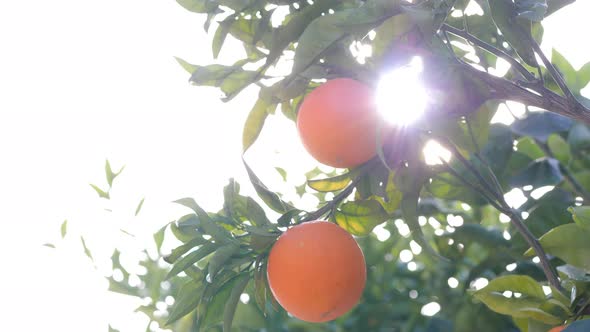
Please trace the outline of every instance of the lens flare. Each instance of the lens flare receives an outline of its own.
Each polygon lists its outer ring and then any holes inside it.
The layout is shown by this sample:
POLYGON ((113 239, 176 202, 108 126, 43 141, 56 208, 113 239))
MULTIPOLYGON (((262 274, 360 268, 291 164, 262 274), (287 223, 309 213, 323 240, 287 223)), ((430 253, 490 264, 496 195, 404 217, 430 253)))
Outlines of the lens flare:
POLYGON ((428 97, 421 79, 421 74, 423 70, 423 65, 421 57, 415 56, 408 65, 399 68, 382 76, 377 86, 376 95, 377 108, 379 112, 385 120, 392 124, 402 126, 408 126, 420 118, 423 114, 426 108, 428 101, 428 97))

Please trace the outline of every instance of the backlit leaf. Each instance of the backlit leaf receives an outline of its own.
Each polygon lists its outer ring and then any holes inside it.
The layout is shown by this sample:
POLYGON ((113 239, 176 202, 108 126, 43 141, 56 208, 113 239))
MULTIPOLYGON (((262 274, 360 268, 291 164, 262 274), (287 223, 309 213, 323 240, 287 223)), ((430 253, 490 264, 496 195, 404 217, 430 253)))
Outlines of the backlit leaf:
POLYGON ((335 220, 340 226, 353 235, 362 236, 368 235, 373 229, 376 226, 388 219, 388 215, 377 201, 373 200, 367 200, 363 201, 356 201, 344 203, 335 211, 334 216, 335 220))
MULTIPOLYGON (((590 272, 590 229, 580 227, 577 223, 568 223, 554 228, 542 236, 539 241, 546 253, 559 257, 567 263, 586 270, 590 272)), ((525 254, 529 256, 535 255, 531 247, 525 254)))
POLYGON ((196 282, 193 280, 188 281, 188 282, 181 286, 175 299, 175 303, 171 310, 170 314, 166 323, 168 325, 173 323, 179 319, 183 317, 195 309, 200 300, 200 295, 203 291, 203 287, 201 283, 196 282))

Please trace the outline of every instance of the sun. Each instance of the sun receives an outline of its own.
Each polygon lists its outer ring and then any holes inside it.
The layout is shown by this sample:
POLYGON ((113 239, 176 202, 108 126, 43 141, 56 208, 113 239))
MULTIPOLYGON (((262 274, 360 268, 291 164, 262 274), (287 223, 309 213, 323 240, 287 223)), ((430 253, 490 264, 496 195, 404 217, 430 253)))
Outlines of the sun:
POLYGON ((423 115, 428 103, 428 96, 421 77, 423 69, 422 57, 416 56, 406 65, 396 69, 383 75, 378 83, 376 91, 376 98, 377 110, 386 121, 397 126, 407 126, 417 121, 423 115))

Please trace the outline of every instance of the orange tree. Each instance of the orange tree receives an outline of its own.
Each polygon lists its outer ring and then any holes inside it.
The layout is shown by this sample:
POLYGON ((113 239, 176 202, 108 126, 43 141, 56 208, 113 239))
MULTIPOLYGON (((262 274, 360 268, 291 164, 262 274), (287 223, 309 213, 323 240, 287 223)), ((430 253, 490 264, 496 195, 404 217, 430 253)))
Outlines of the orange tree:
MULTIPOLYGON (((468 1, 326 0, 305 1, 211 0, 176 0, 186 9, 206 17, 205 30, 217 21, 211 47, 217 57, 228 37, 239 40, 247 56, 230 66, 180 63, 189 73, 192 85, 219 87, 228 102, 248 86, 257 85, 260 93, 243 126, 243 153, 255 143, 269 115, 279 111, 297 125, 304 145, 317 160, 338 167, 349 167, 327 174, 317 170, 309 174, 306 191, 322 199, 316 211, 304 211, 264 184, 247 163, 243 162, 258 197, 241 196, 240 187, 233 179, 223 190, 223 210, 206 212, 191 198, 177 200, 188 212, 163 228, 155 237, 158 248, 167 229, 182 243, 170 253, 160 253, 169 266, 161 266, 153 257, 142 263, 149 270, 138 287, 110 278, 112 290, 152 299, 139 309, 154 320, 177 331, 544 331, 566 324, 569 332, 590 330, 590 288, 590 208, 585 206, 590 198, 590 100, 580 94, 590 80, 590 63, 576 71, 561 54, 554 50, 550 60, 539 47, 543 34, 542 19, 574 1, 568 0, 475 0, 482 13, 467 12, 468 1), (355 237, 366 259, 366 286, 355 308, 330 322, 311 324, 292 317, 276 301, 267 279, 268 258, 277 239, 287 230, 317 219, 332 221, 355 237), (381 75, 407 65, 416 55, 422 58, 421 78, 428 97, 423 116, 411 125, 391 125, 378 118, 373 95, 381 75), (509 125, 490 122, 496 112, 508 100, 523 103, 525 111, 509 125), (431 164, 424 162, 423 146, 432 139, 451 153, 431 164), (157 303, 167 296, 174 296, 175 304, 163 313, 155 314, 157 303), (507 201, 506 194, 517 189, 523 192, 520 204, 507 201), (501 60, 511 65, 503 76, 492 70, 501 60), (390 238, 378 240, 373 230, 378 225, 390 238), (166 279, 173 286, 164 291, 156 286, 166 279), (372 53, 361 57, 357 50, 371 47, 372 53), (438 304, 440 310, 434 315, 425 308, 438 304), (276 68, 291 68, 286 74, 276 68)), ((313 307, 326 290, 355 292, 354 285, 339 285, 301 296, 313 307)), ((302 281, 297 277, 308 272, 308 264, 291 275, 284 273, 288 262, 281 262, 282 288, 302 281)), ((277 255, 304 262, 313 260, 313 250, 277 255)), ((418 110, 392 107, 382 110, 403 116, 418 110)), ((323 267, 320 271, 327 274, 345 271, 351 267, 338 265, 333 270, 323 267)), ((326 258, 327 266, 344 260, 326 258)), ((114 255, 113 265, 124 270, 114 255)))

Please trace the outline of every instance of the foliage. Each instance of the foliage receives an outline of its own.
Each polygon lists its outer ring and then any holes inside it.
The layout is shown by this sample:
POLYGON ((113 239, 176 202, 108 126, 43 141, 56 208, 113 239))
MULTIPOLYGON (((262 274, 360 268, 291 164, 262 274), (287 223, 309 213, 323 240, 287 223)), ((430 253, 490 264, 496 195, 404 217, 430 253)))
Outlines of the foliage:
MULTIPOLYGON (((205 212, 191 197, 177 200, 188 212, 160 230, 154 238, 158 249, 171 234, 180 243, 171 253, 142 261, 148 271, 139 287, 127 286, 125 269, 118 263, 119 251, 113 253, 113 268, 123 272, 123 281, 110 280, 112 290, 151 300, 139 309, 152 319, 177 331, 383 331, 546 331, 553 326, 572 323, 565 331, 587 330, 590 298, 589 224, 590 156, 589 101, 580 92, 590 81, 590 62, 577 71, 555 50, 549 62, 538 46, 542 38, 541 20, 572 1, 538 0, 417 1, 353 0, 337 1, 177 0, 186 9, 207 16, 204 27, 213 34, 212 51, 215 57, 223 51, 226 38, 240 40, 246 57, 231 64, 194 65, 178 58, 194 85, 218 87, 228 102, 248 86, 259 85, 259 95, 245 122, 243 141, 244 154, 253 145, 264 126, 266 118, 280 108, 282 114, 293 121, 306 94, 325 80, 345 76, 375 86, 381 72, 406 64, 413 55, 423 56, 425 82, 434 101, 426 111, 425 118, 385 145, 375 158, 344 173, 310 175, 306 191, 323 200, 317 211, 303 211, 263 183, 251 168, 243 162, 258 198, 242 196, 237 182, 231 179, 222 192, 225 202, 221 211, 205 212), (367 262, 367 285, 359 305, 346 315, 328 323, 315 326, 290 317, 277 304, 266 282, 266 260, 270 247, 287 226, 325 217, 357 236, 367 262), (428 140, 435 140, 452 153, 452 159, 427 166, 421 149, 428 140), (496 112, 507 107, 505 99, 524 103, 525 112, 508 125, 490 122, 496 112), (155 304, 172 295, 176 302, 169 311, 157 314, 155 304), (491 74, 501 58, 512 65, 503 78, 491 74), (440 305, 440 311, 431 317, 420 311, 432 301, 440 305), (507 202, 506 196, 522 193, 522 203, 507 202), (468 3, 477 4, 483 15, 466 11, 468 3), (373 49, 370 55, 358 52, 369 46, 373 49), (164 281, 171 283, 169 289, 159 287, 164 281), (241 294, 248 294, 249 301, 241 301, 241 294), (170 265, 161 266, 160 257, 170 265), (326 192, 334 198, 326 201, 326 192)), ((114 173, 107 162, 108 186, 120 172, 114 173)), ((92 185, 100 197, 109 199, 109 192, 92 185)))

